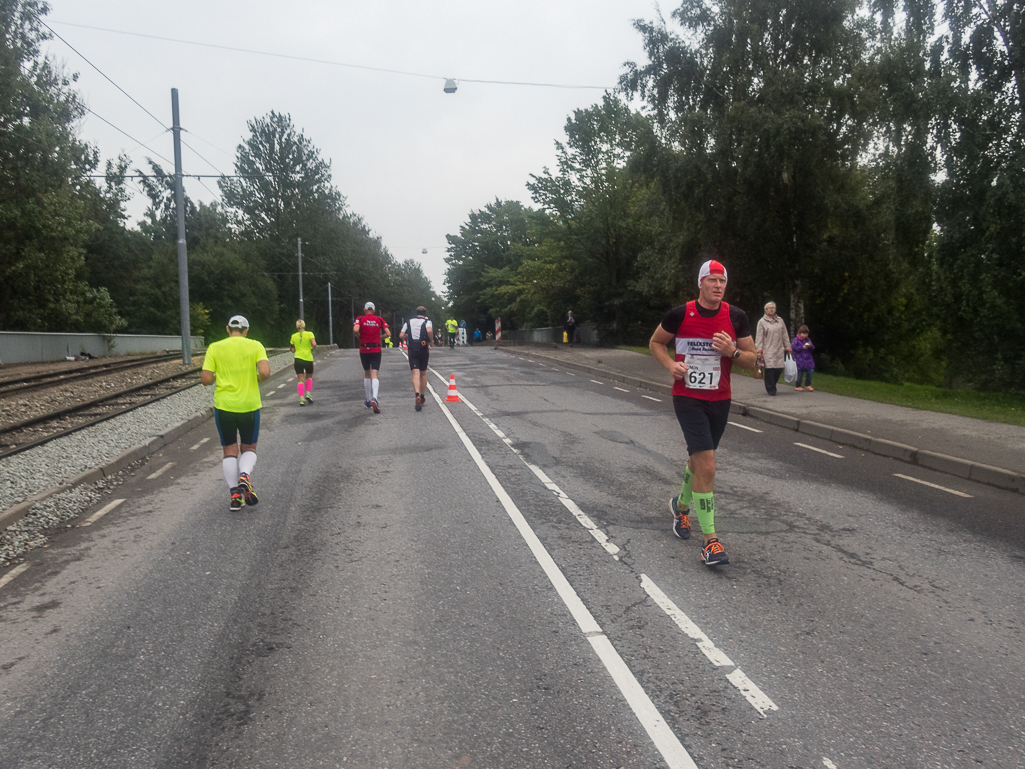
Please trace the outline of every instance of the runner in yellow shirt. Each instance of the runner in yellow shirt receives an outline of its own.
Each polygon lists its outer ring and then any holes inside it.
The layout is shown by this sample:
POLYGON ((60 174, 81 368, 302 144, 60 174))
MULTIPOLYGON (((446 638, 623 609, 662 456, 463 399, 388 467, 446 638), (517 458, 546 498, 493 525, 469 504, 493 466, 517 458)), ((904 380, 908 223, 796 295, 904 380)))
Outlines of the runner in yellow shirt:
POLYGON ((214 399, 214 415, 222 446, 222 470, 230 492, 230 510, 237 511, 245 504, 256 505, 258 501, 250 479, 257 457, 256 453, 262 404, 259 391, 259 382, 266 380, 271 374, 265 347, 257 341, 246 339, 250 324, 244 316, 234 315, 227 324, 228 338, 211 344, 207 349, 201 372, 201 381, 204 386, 216 385, 214 399), (239 451, 241 441, 241 457, 239 451))
POLYGON ((303 406, 307 403, 312 404, 313 400, 311 396, 313 371, 314 367, 313 352, 317 345, 314 335, 305 330, 306 326, 304 320, 298 320, 296 324, 297 332, 291 336, 290 347, 294 355, 294 370, 298 378, 297 388, 299 397, 299 405, 303 406))

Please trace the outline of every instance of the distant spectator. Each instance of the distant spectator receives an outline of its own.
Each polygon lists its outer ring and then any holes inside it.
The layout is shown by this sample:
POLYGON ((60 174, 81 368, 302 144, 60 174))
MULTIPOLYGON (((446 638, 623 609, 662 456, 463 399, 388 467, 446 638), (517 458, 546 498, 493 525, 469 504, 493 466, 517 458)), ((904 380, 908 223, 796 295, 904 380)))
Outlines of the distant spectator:
POLYGON ((474 332, 473 337, 474 343, 481 343, 483 339, 482 333, 480 329, 476 328, 474 332))
POLYGON ((815 366, 812 352, 815 348, 809 337, 809 329, 807 325, 801 325, 798 330, 798 334, 792 341, 792 347, 794 359, 797 365, 798 373, 795 389, 797 391, 814 391, 812 385, 812 376, 815 366))
POLYGON ((785 355, 792 352, 785 323, 776 313, 776 303, 770 302, 764 306, 765 315, 757 324, 755 345, 758 365, 764 367, 764 385, 767 393, 771 396, 777 395, 777 383, 784 370, 785 355))
POLYGON ((579 331, 577 322, 573 315, 573 311, 568 311, 567 318, 564 324, 564 330, 566 333, 568 343, 572 346, 575 343, 579 342, 578 335, 579 331))

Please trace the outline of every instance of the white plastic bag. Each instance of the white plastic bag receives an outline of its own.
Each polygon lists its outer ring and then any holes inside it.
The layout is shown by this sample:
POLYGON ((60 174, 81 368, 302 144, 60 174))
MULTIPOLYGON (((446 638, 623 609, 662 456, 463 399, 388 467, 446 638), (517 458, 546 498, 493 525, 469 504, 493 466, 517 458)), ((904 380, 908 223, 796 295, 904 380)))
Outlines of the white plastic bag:
POLYGON ((796 363, 790 354, 786 354, 785 358, 784 373, 784 381, 791 384, 797 381, 798 372, 796 363))

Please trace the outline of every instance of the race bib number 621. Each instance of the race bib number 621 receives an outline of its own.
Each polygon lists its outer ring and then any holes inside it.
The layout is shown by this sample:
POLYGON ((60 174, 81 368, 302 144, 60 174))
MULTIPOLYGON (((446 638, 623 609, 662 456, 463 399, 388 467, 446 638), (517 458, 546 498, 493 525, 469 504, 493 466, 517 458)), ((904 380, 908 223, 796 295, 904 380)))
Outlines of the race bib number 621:
POLYGON ((689 367, 684 380, 686 387, 691 389, 712 390, 718 389, 721 372, 720 356, 685 355, 685 363, 689 367))

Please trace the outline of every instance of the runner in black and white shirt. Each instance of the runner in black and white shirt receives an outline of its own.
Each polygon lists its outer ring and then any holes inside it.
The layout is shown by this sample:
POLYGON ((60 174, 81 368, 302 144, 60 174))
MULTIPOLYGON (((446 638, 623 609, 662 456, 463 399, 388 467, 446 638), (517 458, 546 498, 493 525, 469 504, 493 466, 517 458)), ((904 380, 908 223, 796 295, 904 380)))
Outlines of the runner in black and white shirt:
POLYGON ((416 309, 417 316, 404 323, 400 332, 400 339, 407 341, 409 363, 412 375, 415 399, 415 410, 419 412, 425 404, 426 385, 427 381, 426 372, 428 367, 430 347, 433 336, 433 327, 424 307, 419 305, 416 309))

